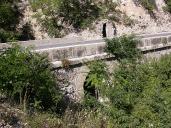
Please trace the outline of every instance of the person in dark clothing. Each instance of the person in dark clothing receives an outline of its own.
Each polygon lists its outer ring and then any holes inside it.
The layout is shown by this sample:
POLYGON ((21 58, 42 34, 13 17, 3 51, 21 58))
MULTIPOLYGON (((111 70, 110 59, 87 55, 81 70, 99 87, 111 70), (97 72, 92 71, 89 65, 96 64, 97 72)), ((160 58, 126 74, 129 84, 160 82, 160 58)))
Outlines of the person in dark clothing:
POLYGON ((103 38, 106 38, 107 37, 106 30, 106 23, 103 24, 103 28, 102 32, 103 38))
POLYGON ((113 22, 113 35, 116 36, 117 34, 117 30, 115 24, 113 22))

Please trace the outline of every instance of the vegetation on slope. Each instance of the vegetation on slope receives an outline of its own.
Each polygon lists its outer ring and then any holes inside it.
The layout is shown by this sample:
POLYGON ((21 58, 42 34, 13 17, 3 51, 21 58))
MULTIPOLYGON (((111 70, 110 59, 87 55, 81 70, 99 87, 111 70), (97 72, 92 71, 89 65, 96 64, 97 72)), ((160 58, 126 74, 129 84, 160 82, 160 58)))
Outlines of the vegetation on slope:
MULTIPOLYGON (((170 80, 170 76, 171 54, 160 57, 162 58, 158 60, 151 60, 151 61, 143 63, 137 59, 131 60, 129 55, 128 58, 119 59, 120 63, 119 67, 112 72, 112 74, 108 75, 113 77, 111 78, 104 78, 103 82, 98 84, 98 85, 94 84, 101 93, 104 89, 99 90, 99 85, 103 85, 104 80, 109 86, 104 85, 104 87, 107 92, 105 95, 109 100, 108 101, 109 106, 105 107, 104 111, 108 116, 110 121, 112 119, 112 126, 120 128, 133 127, 141 127, 139 128, 146 127, 170 127, 170 116, 171 112, 170 107, 171 104, 170 99, 171 91, 170 93, 171 85, 170 80)), ((118 48, 114 47, 113 48, 110 53, 114 53, 114 55, 118 55, 118 48)), ((139 51, 134 49, 133 52, 127 52, 133 55, 139 54, 139 52, 135 53, 134 51, 139 51)), ((110 44, 114 43, 118 44, 114 38, 110 43, 110 44)), ((100 75, 102 73, 97 70, 96 74, 100 75)), ((121 52, 120 54, 121 58, 125 54, 121 52)), ((122 45, 119 47, 124 49, 125 45, 122 45)), ((92 80, 101 82, 98 79, 92 80)), ((96 66, 99 67, 97 62, 96 66)), ((129 47, 135 47, 133 45, 129 47)), ((111 50, 111 45, 109 46, 111 50)), ((120 41, 120 39, 117 40, 120 41)), ((128 37, 123 37, 126 38, 128 37)), ((92 76, 94 75, 89 75, 92 76)))
MULTIPOLYGON (((116 8, 118 4, 117 4, 111 0, 106 1, 86 0, 81 0, 83 1, 77 0, 41 0, 29 0, 31 5, 32 9, 36 12, 34 16, 36 17, 42 30, 48 33, 49 36, 54 37, 62 37, 68 33, 74 31, 78 32, 88 27, 89 27, 93 28, 92 23, 102 18, 104 19, 108 19, 112 22, 115 22, 122 23, 127 26, 131 26, 134 22, 133 20, 124 13, 116 9, 116 8)), ((21 28, 18 28, 19 24, 19 22, 22 18, 22 11, 18 9, 18 4, 19 0, 12 1, 10 0, 2 0, 0 3, 0 21, 1 19, 0 25, 1 29, 0 30, 0 36, 1 42, 5 42, 19 40, 25 40, 34 39, 33 33, 31 29, 31 27, 28 23, 21 28)), ((152 12, 155 7, 155 4, 153 0, 143 0, 139 1, 139 3, 151 12, 152 12)))
POLYGON ((165 1, 167 5, 165 9, 171 13, 171 0, 165 0, 165 1))
MULTIPOLYGON (((81 127, 87 128, 91 127, 104 128, 111 128, 115 127, 119 128, 136 127, 142 128, 151 127, 170 127, 171 121, 170 117, 171 111, 171 102, 170 98, 171 94, 171 74, 170 70, 171 60, 171 54, 163 56, 158 60, 144 61, 142 62, 139 56, 140 52, 136 47, 136 40, 131 36, 124 36, 110 40, 107 40, 107 51, 117 57, 119 64, 119 66, 112 71, 106 65, 103 61, 92 62, 88 66, 90 70, 85 86, 91 87, 93 85, 99 94, 97 97, 93 95, 88 91, 83 102, 81 103, 70 103, 67 109, 63 109, 66 105, 59 102, 61 95, 59 90, 54 81, 55 80, 52 73, 51 73, 49 64, 46 58, 40 55, 31 52, 27 49, 24 49, 18 46, 12 47, 1 53, 0 60, 1 61, 0 68, 0 92, 11 100, 17 104, 21 104, 21 106, 26 106, 25 110, 30 114, 22 116, 21 120, 28 123, 24 126, 36 128, 43 127, 81 127), (100 96, 103 100, 103 102, 99 102, 98 97, 100 96), (130 44, 126 45, 125 39, 130 44), (128 55, 126 55, 126 49, 128 49, 128 55), (63 113, 59 113, 60 109, 62 109, 63 113), (30 108, 33 108, 32 112, 30 112, 30 108), (136 56, 136 59, 132 56, 136 56)), ((7 112, 6 115, 2 114, 2 118, 6 123, 14 119, 14 116, 7 112)))
POLYGON ((146 9, 150 12, 148 13, 153 13, 153 11, 156 7, 155 0, 140 0, 140 4, 146 9))
MULTIPOLYGON (((115 8, 116 8, 116 3, 112 2, 112 0, 110 0, 107 2, 98 2, 94 0, 66 0, 50 0, 52 1, 44 0, 40 0, 34 1, 30 0, 30 2, 34 11, 38 11, 37 12, 35 16, 38 20, 44 31, 47 31, 50 36, 55 37, 61 37, 71 31, 79 31, 83 29, 91 26, 94 21, 96 21, 101 17, 108 17, 109 12, 110 13, 120 13, 119 11, 117 12, 115 8)), ((112 18, 116 20, 121 17, 117 16, 119 15, 114 15, 112 18)))
POLYGON ((37 13, 37 16, 36 16, 38 20, 44 29, 46 31, 47 31, 50 36, 61 37, 67 32, 70 26, 70 25, 75 28, 78 29, 83 28, 92 23, 95 19, 99 17, 99 13, 100 9, 97 5, 93 4, 90 0, 85 0, 81 1, 77 0, 54 0, 50 1, 46 0, 39 0, 35 1, 31 1, 31 3, 33 10, 41 9, 42 12, 41 13, 37 13))

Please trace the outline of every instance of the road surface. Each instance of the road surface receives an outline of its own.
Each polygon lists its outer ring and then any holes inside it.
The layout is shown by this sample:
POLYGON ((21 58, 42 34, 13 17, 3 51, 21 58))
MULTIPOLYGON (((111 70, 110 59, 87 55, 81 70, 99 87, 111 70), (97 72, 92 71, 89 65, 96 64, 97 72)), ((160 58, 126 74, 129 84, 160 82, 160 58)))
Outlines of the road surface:
MULTIPOLYGON (((67 47, 72 46, 70 47, 77 46, 88 45, 101 43, 105 43, 105 39, 100 39, 96 40, 82 41, 75 41, 69 40, 64 42, 61 40, 62 41, 57 43, 53 42, 55 43, 46 44, 46 43, 38 45, 34 48, 37 50, 42 49, 54 48, 55 46, 56 48, 60 47, 64 48, 62 47, 67 47)), ((138 35, 136 35, 136 37, 141 38, 152 38, 165 36, 169 36, 170 35, 171 37, 171 32, 169 32, 167 33, 150 34, 146 35, 148 34, 138 35)))

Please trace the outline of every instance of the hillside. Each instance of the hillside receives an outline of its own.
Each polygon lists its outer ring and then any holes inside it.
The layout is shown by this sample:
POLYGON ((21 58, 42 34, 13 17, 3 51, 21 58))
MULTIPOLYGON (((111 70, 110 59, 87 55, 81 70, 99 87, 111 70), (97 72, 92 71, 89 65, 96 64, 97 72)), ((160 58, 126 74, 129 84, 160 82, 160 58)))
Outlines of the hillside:
POLYGON ((155 33, 167 31, 170 31, 171 23, 170 5, 169 0, 103 0, 81 1, 77 0, 77 1, 70 0, 66 1, 62 0, 50 0, 52 1, 40 0, 35 1, 27 0, 13 0, 15 1, 7 0, 4 4, 3 0, 2 0, 1 7, 2 11, 1 11, 0 34, 1 42, 16 40, 26 40, 54 38, 73 37, 79 37, 87 39, 96 39, 101 38, 106 35, 109 37, 113 37, 114 35, 118 35, 134 33, 138 34, 151 33, 155 33), (11 22, 11 21, 15 21, 15 25, 11 22), (10 17, 14 18, 11 20, 10 17), (3 24, 6 22, 8 24, 3 24))
MULTIPOLYGON (((166 4, 164 0, 155 0, 155 4, 156 6, 153 11, 153 14, 150 14, 148 10, 144 8, 141 4, 138 3, 134 0, 123 0, 119 2, 116 3, 118 3, 116 7, 117 12, 111 10, 108 14, 107 13, 105 14, 109 17, 105 17, 99 16, 102 18, 97 18, 99 19, 93 21, 92 26, 87 28, 81 29, 81 31, 78 31, 70 26, 68 26, 70 30, 67 33, 64 37, 79 37, 91 39, 100 38, 102 37, 103 24, 107 22, 107 29, 106 27, 107 35, 109 36, 113 36, 113 24, 115 24, 116 30, 118 35, 122 35, 124 33, 128 34, 133 33, 141 34, 144 33, 155 33, 167 31, 170 31, 171 25, 171 17, 170 13, 164 10, 164 8, 166 4)), ((41 11, 41 9, 37 10, 34 13, 29 3, 27 2, 23 2, 27 5, 23 14, 24 15, 23 20, 24 23, 30 23, 34 32, 34 35, 37 39, 50 38, 50 37, 47 32, 43 31, 42 30, 40 23, 32 16, 41 11)), ((63 34, 65 30, 61 30, 63 34)))

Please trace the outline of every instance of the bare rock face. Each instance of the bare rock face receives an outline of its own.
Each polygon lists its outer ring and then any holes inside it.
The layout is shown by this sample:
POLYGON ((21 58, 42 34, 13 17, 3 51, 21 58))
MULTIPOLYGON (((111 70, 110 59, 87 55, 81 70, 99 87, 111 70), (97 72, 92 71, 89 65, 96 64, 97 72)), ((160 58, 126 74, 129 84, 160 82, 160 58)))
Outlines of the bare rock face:
POLYGON ((23 17, 20 22, 19 28, 22 28, 25 24, 29 24, 30 25, 32 30, 33 30, 34 36, 36 40, 46 39, 50 38, 46 32, 42 31, 40 24, 38 22, 34 16, 35 14, 31 8, 31 7, 28 0, 21 0, 20 4, 19 2, 20 9, 23 15, 23 17))
POLYGON ((144 8, 140 6, 138 6, 131 0, 129 1, 125 1, 125 3, 123 4, 121 4, 120 9, 121 11, 126 13, 131 18, 135 21, 135 24, 131 27, 127 27, 120 25, 118 25, 119 30, 120 29, 118 33, 120 34, 125 33, 131 33, 129 32, 138 33, 156 33, 164 31, 169 31, 170 22, 171 18, 170 14, 164 12, 162 8, 165 6, 164 0, 156 0, 157 11, 156 9, 154 12, 154 17, 149 14, 147 10, 144 10, 144 8))

